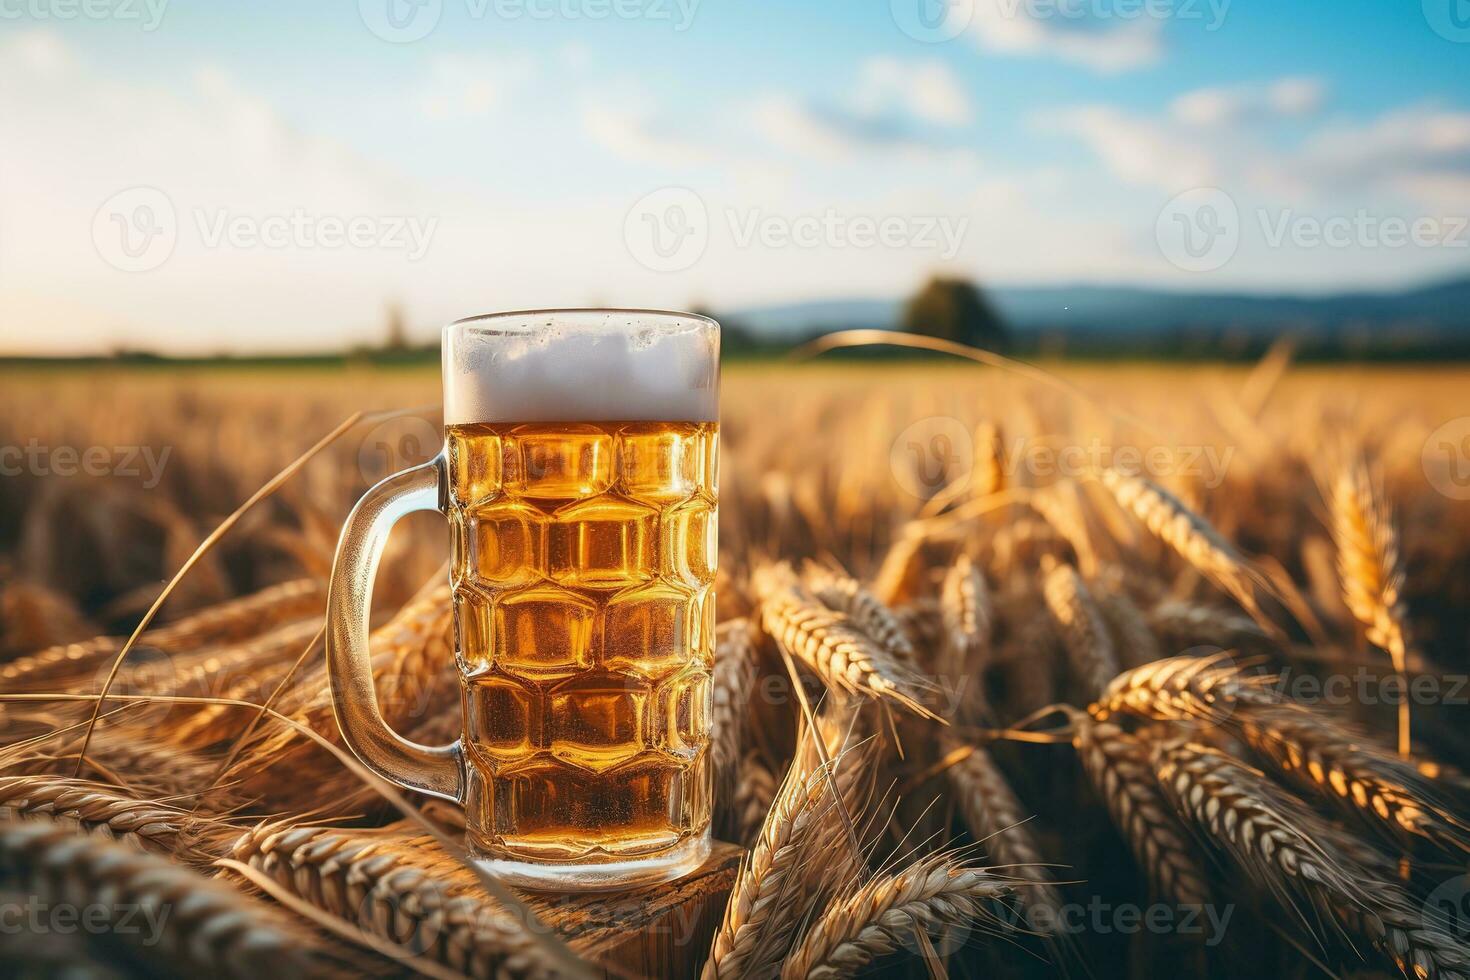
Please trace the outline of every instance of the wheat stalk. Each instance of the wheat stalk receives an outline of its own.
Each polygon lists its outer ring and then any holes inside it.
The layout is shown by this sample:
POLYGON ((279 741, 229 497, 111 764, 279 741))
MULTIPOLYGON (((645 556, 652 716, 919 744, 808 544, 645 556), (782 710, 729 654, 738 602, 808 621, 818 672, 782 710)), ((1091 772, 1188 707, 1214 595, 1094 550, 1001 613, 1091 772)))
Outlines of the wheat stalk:
POLYGON ((1191 510, 1166 490, 1145 478, 1125 474, 1113 468, 1100 470, 1100 480, 1123 509, 1130 512, 1156 536, 1208 579, 1228 593, 1259 621, 1263 628, 1274 633, 1280 632, 1261 617, 1255 589, 1256 578, 1248 563, 1208 520, 1191 510))
POLYGON ((482 896, 476 881, 450 856, 431 848, 427 838, 406 836, 397 832, 356 832, 264 822, 243 835, 233 844, 232 858, 261 871, 310 904, 415 954, 474 975, 550 978, 560 975, 560 962, 550 957, 523 922, 482 896))
POLYGON ((1047 608, 1058 628, 1075 682, 1088 701, 1094 700, 1119 673, 1118 658, 1101 613, 1077 570, 1067 565, 1054 563, 1044 566, 1043 593, 1047 608))
POLYGON ((269 975, 297 976, 311 974, 311 956, 318 945, 276 909, 248 897, 223 882, 208 879, 156 855, 139 852, 120 843, 77 833, 70 827, 39 819, 0 825, 0 880, 25 891, 40 903, 99 909, 108 922, 108 936, 127 946, 129 953, 161 970, 247 978, 269 975))
MULTIPOLYGON (((985 576, 967 554, 960 554, 944 575, 944 581, 939 588, 939 622, 942 626, 938 673, 955 679, 966 676, 978 679, 988 665, 995 614, 985 576)), ((961 706, 961 721, 978 721, 988 713, 980 686, 975 685, 980 697, 961 706)))
MULTIPOLYGON (((1333 536, 1337 549, 1339 575, 1344 601, 1357 620, 1364 625, 1369 641, 1387 651, 1402 685, 1406 687, 1409 650, 1406 607, 1401 594, 1404 573, 1400 562, 1397 538, 1388 506, 1377 498, 1365 466, 1359 464, 1344 469, 1334 482, 1330 503, 1333 536)), ((1398 751, 1404 757, 1411 751, 1411 717, 1408 697, 1400 699, 1397 707, 1398 751)))
POLYGON ((838 691, 888 700, 922 717, 937 717, 920 703, 923 681, 842 615, 821 604, 800 588, 788 566, 771 566, 756 571, 753 581, 761 597, 764 628, 791 654, 801 660, 838 691))
POLYGON ((1161 743, 1153 752, 1154 767, 1166 791, 1180 811, 1215 842, 1252 881, 1269 891, 1316 939, 1310 916, 1330 921, 1349 946, 1354 937, 1364 937, 1407 980, 1442 980, 1470 976, 1470 949, 1450 935, 1431 913, 1418 909, 1391 875, 1389 861, 1327 823, 1251 768, 1212 747, 1181 739, 1161 743))
POLYGON ((1120 669, 1130 669, 1161 659, 1163 653, 1157 638, 1142 612, 1129 596, 1121 591, 1109 589, 1095 593, 1096 603, 1114 639, 1120 669))
POLYGON ((803 573, 803 585, 825 605, 847 616, 851 623, 885 649, 895 660, 912 667, 917 662, 917 655, 902 624, 886 604, 851 577, 809 562, 803 573))
POLYGON ((1177 904, 1202 906, 1210 902, 1209 878, 1184 825, 1179 822, 1154 773, 1148 745, 1112 723, 1099 723, 1082 714, 1076 717, 1073 744, 1092 785, 1150 881, 1155 893, 1177 904))
POLYGON ((753 695, 759 668, 757 656, 758 630, 745 618, 720 623, 717 632, 711 682, 710 763, 713 768, 717 801, 732 800, 741 769, 740 763, 750 699, 753 695))
POLYGON ((825 980, 852 976, 875 959, 899 948, 905 942, 919 942, 919 933, 933 937, 949 926, 966 927, 978 922, 993 927, 998 919, 985 906, 1005 900, 1012 892, 1011 884, 981 869, 963 865, 946 854, 926 856, 900 871, 875 877, 824 911, 780 969, 783 980, 825 980))
POLYGON ((775 777, 755 753, 747 754, 740 767, 740 775, 729 810, 733 816, 731 822, 735 840, 747 846, 751 845, 756 839, 776 797, 778 787, 775 777))
POLYGON ((1422 773, 1420 761, 1397 756, 1323 714, 1292 705, 1246 705, 1231 717, 1232 728, 1278 773, 1301 791, 1328 801, 1349 816, 1387 834, 1420 838, 1451 854, 1470 855, 1470 824, 1454 810, 1463 808, 1443 799, 1442 788, 1422 773))
POLYGON ((0 776, 0 817, 11 819, 46 819, 74 829, 131 843, 139 848, 173 856, 183 862, 204 866, 214 857, 214 851, 229 828, 217 821, 196 817, 177 807, 135 798, 109 785, 57 776, 0 776))
MULTIPOLYGON (((1028 823, 1031 814, 1026 810, 991 755, 982 747, 972 747, 970 752, 947 770, 947 776, 965 823, 971 835, 983 848, 991 865, 1027 881, 1017 896, 1022 905, 1039 913, 1035 918, 1043 926, 1053 927, 1061 923, 1062 899, 1042 858, 1041 850, 1028 823)), ((946 757, 961 747, 957 740, 947 736, 940 744, 946 757)))

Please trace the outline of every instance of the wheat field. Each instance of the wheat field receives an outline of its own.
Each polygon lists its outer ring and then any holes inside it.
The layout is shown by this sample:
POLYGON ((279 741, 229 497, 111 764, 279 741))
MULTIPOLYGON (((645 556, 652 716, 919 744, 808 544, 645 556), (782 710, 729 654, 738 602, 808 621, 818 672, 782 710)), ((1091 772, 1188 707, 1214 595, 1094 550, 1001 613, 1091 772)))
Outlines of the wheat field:
MULTIPOLYGON (((843 977, 892 973, 962 977, 1337 976, 1470 977, 1470 710, 1470 505, 1458 497, 1470 373, 1460 368, 1296 367, 1283 349, 1253 367, 1048 364, 1046 378, 928 361, 733 366, 726 371, 721 432, 719 618, 712 717, 717 837, 742 848, 704 893, 668 886, 612 902, 510 893, 466 864, 456 809, 386 788, 352 763, 336 734, 319 644, 325 585, 341 519, 367 485, 438 450, 437 375, 421 369, 41 371, 0 377, 0 446, 12 448, 0 489, 0 961, 13 976, 279 975, 843 977), (663 950, 641 969, 625 958, 630 937, 663 950), (150 626, 128 641, 166 584, 187 566, 150 626), (369 414, 307 458, 302 455, 357 412, 369 414), (96 927, 60 926, 68 907, 96 927)), ((460 725, 442 519, 416 514, 396 531, 377 584, 374 671, 389 723, 426 745, 451 741, 460 725)))

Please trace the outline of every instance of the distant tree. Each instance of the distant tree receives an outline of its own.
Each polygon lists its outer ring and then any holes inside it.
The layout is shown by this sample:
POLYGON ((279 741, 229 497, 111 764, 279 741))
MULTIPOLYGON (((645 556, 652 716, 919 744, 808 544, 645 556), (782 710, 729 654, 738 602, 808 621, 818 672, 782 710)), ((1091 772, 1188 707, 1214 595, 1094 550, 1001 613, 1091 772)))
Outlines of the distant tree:
POLYGON ((390 303, 386 310, 385 339, 383 351, 400 353, 408 349, 409 345, 407 328, 401 307, 396 303, 390 303))
POLYGON ((938 338, 985 349, 1004 350, 1009 344, 1008 330, 980 289, 969 280, 934 276, 905 304, 901 327, 909 332, 938 338))

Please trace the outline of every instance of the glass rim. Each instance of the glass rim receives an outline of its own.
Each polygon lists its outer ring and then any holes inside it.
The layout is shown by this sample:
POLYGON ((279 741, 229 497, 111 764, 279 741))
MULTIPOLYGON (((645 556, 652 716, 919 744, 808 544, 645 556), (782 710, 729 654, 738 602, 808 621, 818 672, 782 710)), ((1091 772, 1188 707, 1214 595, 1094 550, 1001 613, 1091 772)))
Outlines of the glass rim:
MULTIPOLYGON (((673 310, 645 308, 599 307, 575 308, 567 307, 514 310, 475 314, 454 320, 444 326, 444 332, 479 324, 509 319, 549 316, 570 316, 626 315, 648 319, 676 321, 719 329, 719 323, 712 317, 697 313, 673 310)), ((609 325, 605 328, 610 332, 622 329, 632 329, 633 325, 609 325)))

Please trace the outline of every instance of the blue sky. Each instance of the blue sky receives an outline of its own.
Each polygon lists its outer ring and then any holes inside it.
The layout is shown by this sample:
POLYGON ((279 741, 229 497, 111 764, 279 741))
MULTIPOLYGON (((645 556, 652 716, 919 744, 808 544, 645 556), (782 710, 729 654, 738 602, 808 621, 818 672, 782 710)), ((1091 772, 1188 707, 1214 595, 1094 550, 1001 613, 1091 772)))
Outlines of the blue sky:
POLYGON ((983 283, 1115 281, 1199 290, 1392 288, 1470 269, 1470 2, 1194 0, 742 0, 334 0, 322 3, 89 0, 92 16, 69 17, 82 0, 0 0, 0 350, 90 350, 122 344, 196 350, 327 347, 374 334, 391 302, 426 336, 439 321, 482 309, 595 304, 723 308, 821 298, 902 295, 935 269, 972 275, 983 283))

